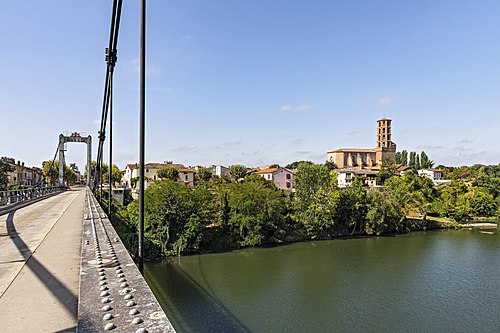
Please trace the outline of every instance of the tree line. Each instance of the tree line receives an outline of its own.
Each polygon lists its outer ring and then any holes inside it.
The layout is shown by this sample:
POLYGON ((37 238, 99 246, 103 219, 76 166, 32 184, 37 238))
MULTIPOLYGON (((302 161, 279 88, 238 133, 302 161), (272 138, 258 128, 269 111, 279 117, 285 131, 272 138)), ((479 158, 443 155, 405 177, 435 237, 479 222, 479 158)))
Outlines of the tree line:
POLYGON ((396 152, 395 159, 395 163, 399 165, 408 166, 412 167, 417 170, 420 169, 429 169, 433 167, 434 163, 433 161, 429 159, 428 155, 423 150, 419 155, 417 152, 413 151, 408 152, 407 150, 403 150, 400 152, 396 152))
MULTIPOLYGON (((207 177, 199 179, 196 188, 188 187, 168 179, 154 181, 145 192, 145 223, 146 251, 149 258, 165 255, 175 255, 213 251, 221 251, 249 246, 266 246, 313 239, 329 239, 341 236, 364 235, 381 235, 391 233, 403 233, 415 229, 435 227, 429 216, 445 217, 455 221, 462 221, 477 217, 490 218, 500 216, 500 166, 461 168, 444 170, 453 179, 449 186, 435 187, 430 179, 420 176, 412 170, 400 176, 394 175, 386 179, 383 190, 367 190, 361 179, 355 179, 352 184, 344 189, 338 188, 336 171, 323 164, 309 163, 299 163, 295 183, 295 193, 277 189, 273 183, 255 174, 247 175, 234 173, 226 179, 207 177)), ((130 247, 136 247, 136 237, 138 218, 138 201, 133 201, 126 207, 114 207, 113 221, 130 247)), ((240 167, 230 169, 242 171, 240 167)))

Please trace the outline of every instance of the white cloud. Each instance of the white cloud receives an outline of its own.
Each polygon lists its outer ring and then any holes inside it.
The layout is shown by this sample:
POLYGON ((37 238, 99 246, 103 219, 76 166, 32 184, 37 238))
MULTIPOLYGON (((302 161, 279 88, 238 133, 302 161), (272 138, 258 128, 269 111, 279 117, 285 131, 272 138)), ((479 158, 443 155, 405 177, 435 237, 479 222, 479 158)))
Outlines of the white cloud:
POLYGON ((188 144, 172 149, 171 151, 176 153, 180 153, 195 152, 199 151, 199 149, 198 148, 193 146, 189 144, 188 144))
POLYGON ((376 104, 382 106, 388 105, 392 103, 392 96, 384 96, 376 100, 376 104))
POLYGON ((311 110, 313 107, 312 105, 306 104, 301 104, 295 105, 285 104, 281 106, 280 107, 280 111, 283 112, 303 112, 311 110))

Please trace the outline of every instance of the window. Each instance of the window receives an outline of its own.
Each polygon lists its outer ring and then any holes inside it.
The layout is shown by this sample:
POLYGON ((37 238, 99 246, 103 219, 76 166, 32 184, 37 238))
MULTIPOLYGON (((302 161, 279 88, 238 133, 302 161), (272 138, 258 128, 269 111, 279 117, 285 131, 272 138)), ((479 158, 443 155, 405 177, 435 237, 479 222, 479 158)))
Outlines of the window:
POLYGON ((267 176, 268 179, 271 179, 271 175, 269 173, 267 176))
POLYGON ((185 174, 185 181, 188 181, 188 174, 185 174))
POLYGON ((291 179, 291 175, 290 174, 286 174, 286 179, 291 179))
POLYGON ((286 188, 290 188, 291 187, 291 183, 290 182, 286 182, 286 188))
POLYGON ((154 180, 157 180, 157 175, 154 175, 154 180))
POLYGON ((149 173, 151 171, 148 169, 146 169, 146 173, 149 173))

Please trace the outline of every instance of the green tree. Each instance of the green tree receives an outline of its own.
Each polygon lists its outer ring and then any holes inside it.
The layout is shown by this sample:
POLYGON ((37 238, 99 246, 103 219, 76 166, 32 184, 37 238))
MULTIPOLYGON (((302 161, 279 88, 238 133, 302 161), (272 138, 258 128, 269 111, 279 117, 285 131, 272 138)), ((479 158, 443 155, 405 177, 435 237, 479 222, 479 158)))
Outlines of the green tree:
POLYGON ((364 230, 364 224, 367 208, 366 192, 363 187, 363 182, 360 178, 355 178, 349 187, 348 185, 344 190, 340 191, 340 195, 339 200, 335 214, 337 219, 343 224, 338 224, 338 230, 343 233, 348 233, 352 235, 360 232, 364 230))
POLYGON ((241 165, 232 165, 228 167, 228 172, 230 179, 234 182, 238 182, 245 178, 247 172, 247 168, 245 166, 241 165))
POLYGON ((368 207, 366 215, 366 220, 364 228, 365 232, 369 235, 373 234, 378 235, 402 230, 402 223, 405 217, 396 202, 395 202, 379 191, 369 191, 367 195, 368 207))
POLYGON ((403 166, 407 166, 408 164, 408 154, 407 150, 402 150, 401 155, 401 163, 403 166))
POLYGON ((177 181, 179 176, 179 170, 173 167, 160 167, 157 173, 158 177, 164 180, 169 180, 175 182, 177 181))
POLYGON ((434 162, 430 160, 426 153, 423 150, 420 155, 420 160, 421 168, 425 169, 429 169, 433 167, 434 163, 434 162))
MULTIPOLYGON (((95 176, 97 165, 96 161, 91 161, 91 172, 90 181, 92 183, 87 185, 93 185, 96 177, 95 176)), ((103 183, 108 182, 108 178, 105 178, 104 175, 108 173, 108 165, 105 163, 104 162, 101 166, 102 172, 103 177, 102 178, 103 183)), ((86 180, 88 171, 87 168, 87 163, 84 168, 84 177, 86 180)))
POLYGON ((395 162, 390 159, 385 159, 385 157, 382 161, 382 166, 378 174, 377 175, 377 183, 383 185, 387 179, 396 175, 396 167, 397 169, 395 162))
POLYGON ((207 168, 203 168, 199 167, 196 173, 197 180, 198 179, 206 182, 211 180, 213 176, 211 169, 207 168))
POLYGON ((5 161, 0 160, 0 189, 4 189, 7 187, 8 181, 8 172, 10 172, 14 169, 12 167, 9 163, 3 162, 5 161))
POLYGON ((416 159, 416 153, 413 151, 412 150, 409 154, 409 159, 408 166, 413 167, 415 169, 419 169, 417 168, 416 159))
POLYGON ((289 169, 294 170, 298 169, 299 165, 303 163, 310 164, 314 164, 313 162, 309 161, 295 161, 285 166, 285 168, 289 169))
POLYGON ((320 188, 325 188, 337 185, 333 183, 330 172, 325 165, 318 165, 307 163, 301 163, 298 167, 298 172, 295 178, 295 187, 297 199, 301 204, 302 209, 310 204, 313 196, 317 193, 320 188))
POLYGON ((324 165, 326 166, 329 171, 333 170, 337 170, 338 168, 338 167, 335 163, 328 160, 326 160, 324 165))
POLYGON ((497 209, 497 205, 492 194, 489 193, 486 189, 479 187, 475 187, 472 191, 468 193, 469 200, 469 204, 473 215, 477 217, 490 217, 495 215, 497 209))
MULTIPOLYGON (((121 182, 122 176, 122 172, 117 165, 113 164, 112 169, 111 167, 112 182, 113 187, 117 182, 121 182)), ((109 183, 109 168, 107 164, 106 167, 106 172, 103 173, 103 182, 109 183)))
POLYGON ((286 227, 285 218, 286 208, 284 196, 280 190, 268 188, 257 182, 246 182, 239 184, 228 184, 231 191, 229 198, 230 212, 230 223, 234 229, 239 231, 239 242, 241 246, 253 246, 262 244, 277 243, 283 242, 286 238, 286 227))

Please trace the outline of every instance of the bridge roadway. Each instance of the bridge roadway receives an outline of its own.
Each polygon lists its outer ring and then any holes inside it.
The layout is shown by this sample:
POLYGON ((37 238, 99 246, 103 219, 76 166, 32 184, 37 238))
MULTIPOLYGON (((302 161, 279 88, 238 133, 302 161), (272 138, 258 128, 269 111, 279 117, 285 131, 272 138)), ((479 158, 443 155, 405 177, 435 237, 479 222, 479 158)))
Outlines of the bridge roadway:
POLYGON ((103 211, 97 206, 92 194, 84 188, 64 192, 0 216, 0 332, 92 332, 109 330, 119 332, 175 332, 119 240, 103 211), (135 325, 128 313, 132 302, 135 313, 142 315, 141 325, 135 325), (123 281, 128 281, 127 288, 120 289, 119 282, 112 279, 114 273, 123 281), (107 308, 112 310, 104 310, 103 298, 107 298, 107 308), (104 248, 107 235, 114 240, 107 239, 108 252, 104 248), (115 260, 100 259, 112 254, 115 260), (94 247, 99 254, 94 257, 94 247), (103 297, 102 290, 109 296, 103 297))

